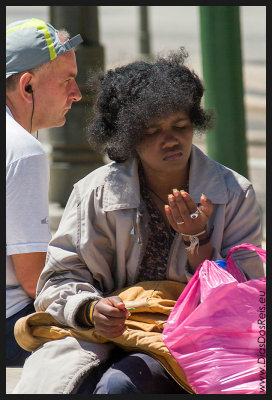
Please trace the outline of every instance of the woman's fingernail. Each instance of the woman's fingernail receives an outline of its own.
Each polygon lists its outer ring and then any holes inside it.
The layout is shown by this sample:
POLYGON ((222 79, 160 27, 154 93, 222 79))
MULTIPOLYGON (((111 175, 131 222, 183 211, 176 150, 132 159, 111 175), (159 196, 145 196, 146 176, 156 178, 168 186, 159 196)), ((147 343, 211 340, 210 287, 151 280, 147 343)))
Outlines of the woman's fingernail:
POLYGON ((175 197, 179 196, 180 194, 179 190, 175 189, 173 189, 173 193, 175 197))

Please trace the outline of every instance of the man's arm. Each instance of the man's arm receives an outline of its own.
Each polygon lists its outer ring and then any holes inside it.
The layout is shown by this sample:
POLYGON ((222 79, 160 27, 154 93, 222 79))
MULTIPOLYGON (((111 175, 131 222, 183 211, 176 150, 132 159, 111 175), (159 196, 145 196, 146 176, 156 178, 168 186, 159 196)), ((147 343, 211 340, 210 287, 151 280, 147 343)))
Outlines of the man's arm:
POLYGON ((19 282, 25 291, 30 297, 35 298, 36 296, 36 288, 38 279, 43 268, 45 264, 46 252, 36 252, 32 253, 16 254, 11 255, 17 277, 19 282))

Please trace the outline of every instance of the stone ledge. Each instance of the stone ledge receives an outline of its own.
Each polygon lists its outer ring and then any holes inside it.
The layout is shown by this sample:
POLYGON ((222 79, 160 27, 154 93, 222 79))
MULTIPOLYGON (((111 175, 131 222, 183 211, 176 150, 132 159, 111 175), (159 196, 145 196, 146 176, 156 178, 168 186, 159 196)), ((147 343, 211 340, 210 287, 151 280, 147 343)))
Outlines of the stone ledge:
POLYGON ((21 367, 7 367, 6 370, 6 394, 11 394, 13 390, 20 378, 22 373, 23 368, 21 367))

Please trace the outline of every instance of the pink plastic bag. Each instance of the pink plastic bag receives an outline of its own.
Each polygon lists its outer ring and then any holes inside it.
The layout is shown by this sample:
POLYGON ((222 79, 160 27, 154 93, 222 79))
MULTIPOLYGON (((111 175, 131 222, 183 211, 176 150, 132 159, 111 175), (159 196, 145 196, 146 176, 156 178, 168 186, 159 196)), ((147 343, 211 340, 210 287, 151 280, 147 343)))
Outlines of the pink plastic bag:
POLYGON ((206 260, 200 265, 192 278, 183 291, 169 317, 163 331, 163 339, 170 352, 180 365, 194 391, 199 394, 265 394, 266 371, 265 336, 265 315, 266 311, 265 298, 266 282, 265 278, 251 280, 245 282, 243 276, 236 266, 232 257, 233 252, 240 249, 254 250, 265 263, 266 259, 266 251, 247 243, 235 247, 230 250, 227 257, 227 272, 214 262, 206 260), (238 278, 239 282, 233 276, 238 278))

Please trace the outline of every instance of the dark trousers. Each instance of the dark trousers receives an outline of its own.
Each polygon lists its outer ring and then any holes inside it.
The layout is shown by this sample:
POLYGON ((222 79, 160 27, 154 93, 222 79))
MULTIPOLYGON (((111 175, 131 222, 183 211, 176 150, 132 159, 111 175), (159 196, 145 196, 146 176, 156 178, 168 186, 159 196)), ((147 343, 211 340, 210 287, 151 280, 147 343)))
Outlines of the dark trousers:
POLYGON ((146 354, 140 353, 128 353, 117 347, 113 353, 111 359, 102 365, 93 369, 89 375, 87 376, 77 392, 77 394, 155 394, 159 393, 166 394, 188 394, 181 386, 177 384, 165 370, 158 361, 146 354))
POLYGON ((14 367, 23 365, 25 360, 31 353, 24 350, 18 345, 14 336, 14 325, 18 319, 34 312, 35 312, 34 306, 32 301, 25 307, 17 313, 6 319, 6 365, 7 367, 11 366, 14 367))

